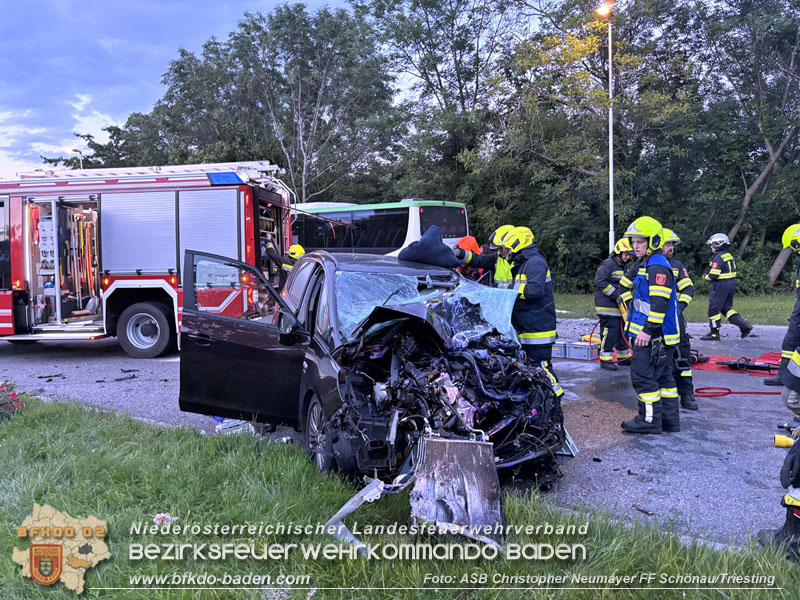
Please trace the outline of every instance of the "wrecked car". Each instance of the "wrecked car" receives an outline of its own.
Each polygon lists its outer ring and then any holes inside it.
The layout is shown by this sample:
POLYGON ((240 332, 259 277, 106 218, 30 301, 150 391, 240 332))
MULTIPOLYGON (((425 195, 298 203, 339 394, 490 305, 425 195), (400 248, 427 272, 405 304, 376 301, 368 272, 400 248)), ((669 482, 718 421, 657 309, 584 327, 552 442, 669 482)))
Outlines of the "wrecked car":
MULTIPOLYGON (((497 470, 540 461, 553 467, 556 451, 564 445, 566 435, 560 403, 544 370, 526 363, 510 322, 516 292, 479 285, 448 269, 402 261, 388 256, 312 252, 297 262, 283 292, 277 295, 258 271, 245 263, 187 250, 182 317, 180 403, 181 410, 276 424, 287 423, 301 430, 307 451, 320 469, 337 469, 352 479, 364 474, 393 486, 412 481, 424 459, 422 438, 491 444, 491 460, 497 470)), ((450 454, 449 462, 463 462, 463 458, 450 454)), ((427 461, 437 452, 430 443, 427 461)))

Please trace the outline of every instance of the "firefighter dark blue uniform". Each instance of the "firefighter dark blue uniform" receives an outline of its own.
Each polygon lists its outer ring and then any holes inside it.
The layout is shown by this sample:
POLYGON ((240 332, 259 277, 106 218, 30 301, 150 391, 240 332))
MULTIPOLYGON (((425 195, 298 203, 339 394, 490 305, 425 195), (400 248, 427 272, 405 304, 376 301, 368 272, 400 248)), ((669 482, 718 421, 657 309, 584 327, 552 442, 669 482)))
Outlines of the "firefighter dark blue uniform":
POLYGON ((752 331, 752 327, 733 307, 733 298, 736 292, 736 263, 733 255, 729 252, 730 243, 726 235, 720 233, 712 235, 707 242, 714 253, 703 278, 711 282, 711 289, 709 300, 708 316, 710 328, 710 333, 701 337, 700 340, 713 341, 719 341, 721 324, 723 316, 740 329, 740 334, 743 339, 752 331))
POLYGON ((599 265, 594 280, 595 309, 599 319, 600 327, 600 340, 599 357, 601 367, 610 370, 617 370, 617 363, 629 365, 632 352, 626 343, 622 333, 622 316, 619 304, 620 300, 620 281, 624 274, 624 265, 632 254, 632 248, 627 238, 623 238, 614 245, 614 252, 599 265), (616 362, 613 354, 616 349, 616 362))
POLYGON ((674 364, 673 374, 680 399, 680 403, 683 408, 690 410, 695 410, 699 408, 694 395, 691 355, 691 348, 684 315, 684 311, 693 298, 694 294, 694 286, 685 266, 677 259, 673 255, 675 245, 680 243, 680 239, 672 230, 664 229, 665 244, 664 253, 670 263, 676 283, 678 298, 680 341, 677 348, 674 364))
MULTIPOLYGON (((800 442, 795 441, 787 455, 780 473, 780 483, 787 491, 780 503, 787 510, 784 525, 779 529, 774 531, 766 530, 759 532, 758 539, 762 544, 778 544, 783 548, 789 558, 800 559, 800 442)), ((800 414, 800 346, 793 351, 785 369, 781 369, 780 376, 784 386, 783 395, 787 405, 796 414, 800 414)), ((798 433, 796 429, 792 437, 796 438, 798 433)))
MULTIPOLYGON (((781 345, 781 354, 780 371, 777 377, 765 380, 765 385, 782 385, 781 380, 781 372, 786 370, 788 363, 791 359, 795 348, 800 345, 800 264, 795 274, 795 280, 794 284, 796 292, 796 300, 791 314, 789 320, 789 324, 781 345)), ((782 240, 784 248, 791 248, 795 254, 800 254, 800 223, 789 226, 784 232, 782 240)))
POLYGON ((454 248, 454 252, 457 258, 462 261, 463 265, 492 271, 493 286, 503 289, 511 289, 513 285, 513 278, 510 261, 504 255, 505 251, 502 245, 505 236, 516 227, 512 225, 503 225, 493 232, 489 239, 490 248, 503 249, 495 252, 480 254, 458 247, 454 248))
POLYGON ((631 238, 637 257, 643 259, 632 282, 632 298, 625 329, 632 342, 633 354, 631 369, 632 383, 638 397, 638 413, 634 419, 622 423, 622 427, 626 432, 659 434, 663 431, 673 432, 680 431, 677 388, 673 376, 673 353, 680 339, 676 284, 671 265, 662 253, 663 231, 659 222, 650 217, 640 217, 630 225, 625 235, 631 238))
POLYGON ((512 273, 514 277, 513 287, 518 293, 512 313, 512 322, 524 350, 529 360, 540 364, 550 379, 557 397, 562 397, 564 392, 552 367, 552 348, 556 338, 556 320, 552 279, 545 257, 538 247, 530 230, 525 227, 518 227, 511 231, 505 238, 503 243, 511 252, 512 273))

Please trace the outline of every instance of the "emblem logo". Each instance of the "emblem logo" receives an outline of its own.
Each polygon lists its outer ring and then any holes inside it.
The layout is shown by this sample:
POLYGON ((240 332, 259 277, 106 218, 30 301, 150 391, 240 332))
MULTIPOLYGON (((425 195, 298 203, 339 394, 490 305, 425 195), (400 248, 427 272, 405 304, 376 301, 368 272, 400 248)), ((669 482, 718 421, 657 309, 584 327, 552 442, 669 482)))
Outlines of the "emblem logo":
POLYGON ((661 273, 657 273, 655 278, 656 284, 661 286, 665 285, 666 281, 666 274, 661 273))
POLYGON ((63 559, 63 549, 62 545, 43 544, 32 544, 29 549, 30 553, 31 577, 38 583, 44 585, 50 585, 58 581, 62 573, 63 559))

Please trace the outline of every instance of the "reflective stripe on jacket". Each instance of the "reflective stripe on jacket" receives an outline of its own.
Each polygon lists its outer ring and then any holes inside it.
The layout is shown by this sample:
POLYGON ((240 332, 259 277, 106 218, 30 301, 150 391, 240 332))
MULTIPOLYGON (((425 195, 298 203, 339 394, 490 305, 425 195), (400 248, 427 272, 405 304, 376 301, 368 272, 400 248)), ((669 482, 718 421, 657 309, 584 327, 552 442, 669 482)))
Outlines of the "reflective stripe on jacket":
POLYGON ((625 329, 628 336, 634 338, 641 332, 654 336, 662 334, 667 345, 677 345, 680 339, 678 320, 677 293, 672 267, 660 251, 656 251, 641 265, 633 282, 633 299, 625 329))

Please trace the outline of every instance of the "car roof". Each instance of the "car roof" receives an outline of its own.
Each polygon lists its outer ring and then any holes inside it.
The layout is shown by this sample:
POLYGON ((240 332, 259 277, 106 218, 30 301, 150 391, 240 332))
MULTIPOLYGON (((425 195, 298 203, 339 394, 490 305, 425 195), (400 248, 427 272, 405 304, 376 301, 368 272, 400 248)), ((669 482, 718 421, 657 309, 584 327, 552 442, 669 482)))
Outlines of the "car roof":
POLYGON ((446 277, 452 275, 453 271, 442 267, 414 262, 400 260, 394 256, 359 253, 335 253, 324 251, 313 251, 308 256, 317 255, 324 260, 328 260, 334 263, 335 268, 340 271, 351 272, 394 273, 415 276, 422 276, 429 275, 433 277, 446 277))

